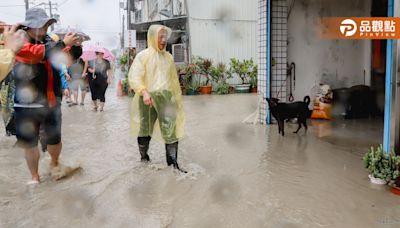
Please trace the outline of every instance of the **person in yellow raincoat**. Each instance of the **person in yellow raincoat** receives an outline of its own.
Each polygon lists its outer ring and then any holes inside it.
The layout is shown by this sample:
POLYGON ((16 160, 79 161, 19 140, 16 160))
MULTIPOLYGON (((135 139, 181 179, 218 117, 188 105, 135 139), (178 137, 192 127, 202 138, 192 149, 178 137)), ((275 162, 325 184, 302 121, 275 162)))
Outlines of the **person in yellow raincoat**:
POLYGON ((0 106, 2 110, 1 115, 3 119, 6 130, 6 135, 9 136, 15 134, 15 127, 13 123, 14 119, 12 114, 14 109, 14 91, 15 87, 12 81, 10 72, 14 64, 15 60, 15 56, 23 46, 25 42, 26 37, 26 33, 22 30, 18 30, 19 24, 7 27, 5 23, 0 21, 0 106))
POLYGON ((135 92, 135 96, 132 103, 131 121, 133 134, 137 136, 141 157, 141 161, 146 162, 151 161, 148 154, 149 144, 152 137, 162 136, 162 139, 166 146, 166 156, 167 164, 183 172, 179 167, 177 160, 178 148, 178 141, 183 137, 184 131, 184 114, 182 104, 182 96, 176 68, 172 55, 166 51, 167 41, 171 34, 171 29, 165 26, 159 25, 151 25, 147 33, 148 48, 138 54, 130 68, 128 77, 130 86, 135 92))
POLYGON ((5 26, 5 22, 0 22, 0 34, 3 34, 3 40, 0 41, 0 45, 3 46, 0 50, 0 82, 7 76, 11 69, 14 63, 15 58, 15 54, 21 49, 25 41, 25 32, 21 30, 16 31, 19 25, 9 26, 5 26))

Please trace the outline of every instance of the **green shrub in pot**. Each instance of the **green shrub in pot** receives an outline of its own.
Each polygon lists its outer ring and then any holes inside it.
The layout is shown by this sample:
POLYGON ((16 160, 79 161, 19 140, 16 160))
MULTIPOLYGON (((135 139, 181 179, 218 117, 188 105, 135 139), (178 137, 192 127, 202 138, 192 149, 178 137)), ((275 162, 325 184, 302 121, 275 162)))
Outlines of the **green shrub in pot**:
POLYGON ((375 149, 372 147, 370 148, 363 158, 365 168, 367 168, 370 174, 375 178, 379 178, 386 181, 391 182, 395 181, 400 175, 400 156, 397 156, 393 150, 389 153, 384 153, 382 144, 375 149))

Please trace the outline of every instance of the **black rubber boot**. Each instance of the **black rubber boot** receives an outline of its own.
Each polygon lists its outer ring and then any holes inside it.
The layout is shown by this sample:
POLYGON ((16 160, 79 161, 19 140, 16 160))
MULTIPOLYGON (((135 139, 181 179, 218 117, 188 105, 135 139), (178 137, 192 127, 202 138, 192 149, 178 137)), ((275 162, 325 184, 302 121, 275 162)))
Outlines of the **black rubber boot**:
POLYGON ((144 162, 150 162, 150 158, 148 154, 149 145, 151 138, 151 137, 147 136, 149 137, 138 137, 138 141, 139 149, 141 156, 141 161, 144 162))
POLYGON ((180 169, 180 168, 177 162, 178 150, 178 142, 171 144, 166 144, 166 158, 168 166, 169 166, 173 165, 174 168, 184 173, 188 173, 184 170, 180 169))

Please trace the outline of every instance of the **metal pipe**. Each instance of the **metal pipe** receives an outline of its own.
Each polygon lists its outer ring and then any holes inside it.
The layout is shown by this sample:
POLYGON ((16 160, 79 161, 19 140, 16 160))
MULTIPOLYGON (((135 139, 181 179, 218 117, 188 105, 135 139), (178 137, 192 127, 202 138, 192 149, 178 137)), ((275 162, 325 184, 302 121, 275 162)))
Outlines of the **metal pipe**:
POLYGON ((25 10, 27 11, 29 8, 29 0, 25 0, 25 10))
MULTIPOLYGON (((391 143, 391 133, 392 99, 392 87, 393 65, 393 40, 387 40, 386 57, 386 66, 385 89, 385 98, 384 121, 384 126, 383 147, 385 153, 390 153, 391 143)), ((388 17, 394 17, 394 0, 388 0, 388 17)))
POLYGON ((127 30, 130 30, 131 22, 131 13, 132 13, 130 9, 131 5, 130 6, 131 0, 127 0, 127 30))
MULTIPOLYGON (((49 0, 49 4, 48 2, 49 6, 50 18, 53 18, 52 6, 52 2, 49 0)), ((51 31, 55 30, 54 29, 54 22, 51 26, 51 31)))
MULTIPOLYGON (((267 58, 266 77, 266 96, 267 98, 271 98, 270 86, 271 82, 271 8, 271 1, 273 0, 267 0, 267 15, 266 19, 267 25, 267 31, 266 29, 267 35, 267 46, 266 44, 267 52, 266 54, 267 58)), ((267 104, 266 117, 266 122, 267 124, 271 124, 271 116, 268 105, 267 104)))
MULTIPOLYGON (((393 86, 393 91, 396 93, 392 96, 394 100, 393 104, 395 108, 394 107, 392 118, 392 125, 394 132, 394 140, 390 141, 394 141, 394 145, 395 151, 397 155, 400 155, 400 55, 400 42, 397 41, 399 40, 394 40, 394 53, 393 58, 394 56, 393 63, 394 61, 393 70, 393 77, 395 82, 393 86)), ((400 2, 396 0, 394 7, 394 16, 399 18, 400 14, 400 2)))
MULTIPOLYGON (((185 6, 186 18, 186 24, 185 28, 188 40, 187 38, 188 45, 187 43, 186 47, 187 57, 187 62, 190 63, 192 59, 191 60, 192 48, 191 40, 192 36, 190 32, 190 21, 188 20, 191 20, 189 9, 188 0, 183 0, 184 8, 185 6)), ((183 11, 183 8, 182 9, 183 11)))

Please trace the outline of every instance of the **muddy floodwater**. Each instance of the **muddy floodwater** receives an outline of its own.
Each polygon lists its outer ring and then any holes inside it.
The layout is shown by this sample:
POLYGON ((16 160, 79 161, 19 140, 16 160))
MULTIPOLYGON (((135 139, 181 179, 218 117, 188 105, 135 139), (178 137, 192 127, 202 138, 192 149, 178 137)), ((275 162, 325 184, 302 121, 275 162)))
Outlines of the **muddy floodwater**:
POLYGON ((0 228, 29 227, 113 227, 164 227, 201 228, 244 227, 248 228, 269 227, 400 227, 400 197, 391 194, 387 188, 370 184, 362 163, 361 157, 368 147, 381 143, 382 120, 344 121, 310 121, 310 129, 306 135, 303 130, 297 135, 289 133, 297 127, 287 123, 285 137, 278 136, 277 126, 246 125, 240 122, 256 109, 258 100, 256 95, 200 96, 186 96, 184 101, 187 118, 186 136, 179 146, 179 160, 181 167, 187 170, 188 174, 177 173, 166 166, 164 145, 153 140, 149 151, 152 162, 148 165, 141 164, 136 139, 129 136, 129 98, 116 98, 114 90, 109 90, 104 113, 91 112, 89 102, 83 107, 63 107, 63 145, 62 160, 66 163, 79 163, 83 169, 71 177, 56 182, 47 177, 46 166, 48 161, 43 153, 40 170, 43 182, 35 187, 25 185, 30 176, 21 151, 13 147, 15 138, 5 137, 4 126, 0 124, 0 228))

